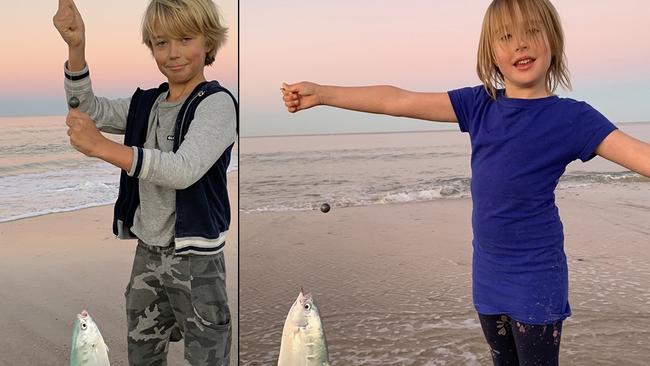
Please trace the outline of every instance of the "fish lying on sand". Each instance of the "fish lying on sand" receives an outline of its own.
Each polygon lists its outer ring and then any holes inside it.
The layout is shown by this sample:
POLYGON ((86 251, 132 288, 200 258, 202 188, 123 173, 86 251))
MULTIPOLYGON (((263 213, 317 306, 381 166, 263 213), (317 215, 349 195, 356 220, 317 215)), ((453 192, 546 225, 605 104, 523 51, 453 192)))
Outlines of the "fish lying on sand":
POLYGON ((303 296, 302 288, 301 291, 290 309, 284 324, 279 357, 278 362, 278 366, 330 366, 325 335, 319 313, 319 310, 310 293, 303 296))
POLYGON ((110 366, 108 355, 108 349, 96 324, 85 309, 79 314, 78 314, 73 326, 73 332, 71 346, 70 366, 110 366))

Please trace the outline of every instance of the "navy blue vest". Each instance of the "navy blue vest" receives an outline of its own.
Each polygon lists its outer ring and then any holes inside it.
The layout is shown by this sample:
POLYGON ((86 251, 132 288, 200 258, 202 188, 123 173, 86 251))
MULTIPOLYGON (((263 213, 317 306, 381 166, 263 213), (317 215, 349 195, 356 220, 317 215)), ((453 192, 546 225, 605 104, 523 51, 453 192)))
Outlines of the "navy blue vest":
MULTIPOLYGON (((196 182, 184 190, 176 190, 176 214, 175 237, 180 239, 189 237, 203 239, 209 242, 218 238, 220 234, 228 230, 230 219, 230 207, 227 190, 227 169, 230 161, 231 151, 234 144, 231 144, 209 170, 196 182)), ((132 97, 127 119, 124 142, 126 146, 142 147, 146 139, 150 113, 154 103, 160 94, 168 90, 168 84, 164 83, 157 88, 146 90, 138 88, 132 97)), ((140 203, 138 178, 142 164, 142 154, 138 154, 138 159, 133 177, 129 176, 125 170, 121 172, 119 193, 114 210, 113 233, 119 237, 135 237, 129 229, 133 224, 135 212, 140 203)), ((182 106, 175 124, 173 152, 177 151, 185 136, 193 119, 197 107, 204 98, 218 92, 226 92, 233 100, 238 116, 238 105, 233 95, 216 81, 200 83, 192 92, 182 106)), ((217 252, 223 248, 224 242, 215 247, 191 246, 176 250, 177 254, 192 252, 208 253, 217 252)))

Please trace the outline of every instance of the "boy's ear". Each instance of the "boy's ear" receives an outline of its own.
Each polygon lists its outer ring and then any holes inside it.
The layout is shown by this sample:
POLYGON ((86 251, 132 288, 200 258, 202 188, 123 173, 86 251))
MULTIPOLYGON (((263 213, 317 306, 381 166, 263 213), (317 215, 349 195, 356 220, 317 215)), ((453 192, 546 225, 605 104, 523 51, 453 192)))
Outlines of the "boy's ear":
POLYGON ((206 40, 205 45, 206 50, 206 54, 208 54, 214 50, 214 46, 213 42, 211 42, 206 40))
POLYGON ((212 45, 206 44, 206 51, 205 56, 206 54, 206 59, 209 58, 210 53, 213 52, 214 48, 214 45, 212 45))

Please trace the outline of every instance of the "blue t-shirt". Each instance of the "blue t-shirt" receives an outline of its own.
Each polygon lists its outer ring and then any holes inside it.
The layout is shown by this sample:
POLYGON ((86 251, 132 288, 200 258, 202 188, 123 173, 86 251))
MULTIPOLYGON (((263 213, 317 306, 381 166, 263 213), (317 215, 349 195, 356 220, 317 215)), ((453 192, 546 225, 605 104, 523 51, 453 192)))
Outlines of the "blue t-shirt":
POLYGON ((448 91, 461 131, 469 133, 471 141, 471 189, 473 204, 472 222, 473 228, 473 300, 477 311, 482 314, 506 314, 518 321, 531 324, 545 324, 568 317, 571 312, 568 300, 568 274, 566 258, 563 247, 563 228, 555 201, 554 191, 567 165, 577 159, 587 161, 594 157, 594 151, 604 138, 616 128, 610 121, 585 102, 554 96, 536 99, 522 99, 506 98, 500 89, 496 100, 492 99, 483 86, 448 91))

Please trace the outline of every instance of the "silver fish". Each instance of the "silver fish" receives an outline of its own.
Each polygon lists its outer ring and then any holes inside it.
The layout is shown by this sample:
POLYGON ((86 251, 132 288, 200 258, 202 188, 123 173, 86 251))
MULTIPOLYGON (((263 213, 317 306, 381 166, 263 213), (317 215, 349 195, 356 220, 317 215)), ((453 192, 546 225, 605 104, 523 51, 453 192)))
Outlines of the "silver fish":
POLYGON ((326 340, 318 308, 311 294, 303 295, 302 288, 300 293, 290 309, 284 324, 279 357, 278 362, 278 366, 330 366, 326 340))
POLYGON ((110 366, 108 355, 108 349, 100 332, 96 324, 85 309, 79 315, 78 313, 74 323, 73 328, 71 347, 70 366, 110 366))

